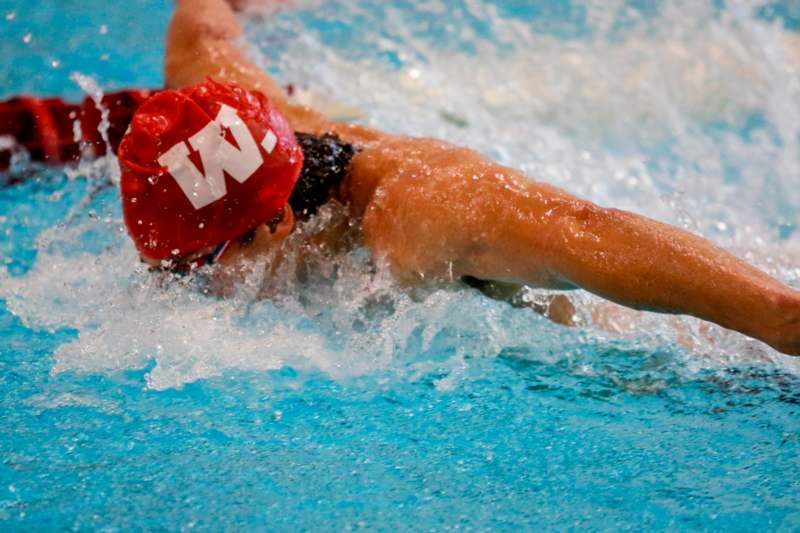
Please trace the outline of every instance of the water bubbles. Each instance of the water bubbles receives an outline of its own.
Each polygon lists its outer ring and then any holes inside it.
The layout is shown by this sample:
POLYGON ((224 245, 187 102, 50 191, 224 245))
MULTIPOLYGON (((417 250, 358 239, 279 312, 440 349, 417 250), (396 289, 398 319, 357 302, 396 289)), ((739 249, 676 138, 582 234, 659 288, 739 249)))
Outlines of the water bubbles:
POLYGON ((59 68, 61 65, 61 61, 57 59, 54 59, 50 61, 50 64, 52 68, 59 68))
POLYGON ((33 37, 32 33, 28 32, 29 33, 24 34, 22 38, 22 41, 26 44, 30 44, 32 41, 33 37))

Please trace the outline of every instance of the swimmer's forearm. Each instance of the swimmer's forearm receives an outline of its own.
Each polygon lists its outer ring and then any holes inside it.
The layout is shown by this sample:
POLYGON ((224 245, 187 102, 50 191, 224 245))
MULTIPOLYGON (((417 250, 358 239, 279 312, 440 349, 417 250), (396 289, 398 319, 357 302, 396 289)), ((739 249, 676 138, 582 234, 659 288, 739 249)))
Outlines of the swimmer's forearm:
POLYGON ((276 102, 285 101, 285 95, 280 87, 250 60, 238 44, 243 38, 243 32, 234 12, 225 0, 180 0, 167 32, 165 60, 165 80, 168 87, 177 88, 202 82, 207 76, 236 82, 249 89, 264 91, 276 102))
POLYGON ((786 353, 800 354, 800 295, 767 275, 699 237, 665 224, 624 211, 602 208, 545 185, 528 180, 509 169, 485 163, 481 179, 471 185, 469 198, 459 199, 451 193, 451 199, 471 208, 461 217, 465 223, 474 220, 475 226, 466 228, 461 232, 481 236, 461 248, 465 266, 463 273, 479 278, 551 288, 580 287, 620 304, 637 309, 693 315, 759 339, 786 353), (476 195, 482 198, 478 210, 471 199, 476 195))
POLYGON ((235 13, 226 0, 181 0, 178 4, 167 34, 165 61, 165 81, 167 87, 178 88, 202 82, 207 76, 222 81, 232 81, 246 88, 262 92, 286 115, 296 130, 319 133, 330 130, 330 122, 324 116, 310 108, 291 104, 283 88, 251 60, 243 47, 244 35, 235 13))
POLYGON ((793 328, 800 311, 800 295, 767 275, 699 237, 673 227, 624 211, 603 209, 588 203, 570 205, 567 212, 560 213, 551 242, 553 252, 549 260, 554 271, 569 282, 621 304, 639 309, 692 315, 760 339, 785 352, 796 353, 799 346, 792 346, 783 330, 793 328))

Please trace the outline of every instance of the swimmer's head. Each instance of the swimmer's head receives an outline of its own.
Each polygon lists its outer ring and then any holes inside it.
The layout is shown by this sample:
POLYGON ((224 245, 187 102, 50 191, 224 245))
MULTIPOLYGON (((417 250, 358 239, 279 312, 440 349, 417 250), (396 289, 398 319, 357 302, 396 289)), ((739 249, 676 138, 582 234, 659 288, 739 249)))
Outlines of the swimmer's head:
POLYGON ((246 90, 234 84, 209 81, 177 91, 167 90, 157 93, 138 109, 118 150, 122 170, 121 189, 125 224, 142 258, 151 263, 166 261, 195 262, 199 264, 215 260, 226 248, 239 246, 239 239, 253 232, 262 237, 278 238, 293 221, 287 202, 303 165, 303 153, 286 119, 263 94, 246 90))

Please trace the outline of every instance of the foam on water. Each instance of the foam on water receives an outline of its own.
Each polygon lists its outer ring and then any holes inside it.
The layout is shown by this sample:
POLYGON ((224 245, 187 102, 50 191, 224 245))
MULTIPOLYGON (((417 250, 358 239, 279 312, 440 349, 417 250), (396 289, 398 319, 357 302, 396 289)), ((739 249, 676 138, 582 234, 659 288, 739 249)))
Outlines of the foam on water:
MULTIPOLYGON (((721 10, 712 2, 670 2, 647 14, 623 2, 573 2, 584 31, 547 32, 486 1, 420 2, 395 8, 367 0, 356 2, 307 2, 267 23, 262 12, 249 19, 249 35, 265 67, 309 92, 359 110, 365 122, 391 131, 439 137, 480 150, 503 163, 605 205, 630 209, 701 233, 790 284, 800 285, 800 248, 795 230, 800 197, 796 182, 800 169, 800 52, 797 35, 754 16, 760 2, 732 2, 721 10), (348 39, 336 40, 335 24, 346 26, 348 39)), ((412 295, 397 288, 383 268, 373 269, 360 249, 332 262, 321 253, 315 260, 314 282, 301 284, 289 270, 268 281, 258 268, 230 299, 206 296, 194 279, 168 281, 143 269, 124 233, 117 194, 101 188, 103 180, 119 175, 103 161, 78 169, 91 185, 78 203, 60 196, 51 201, 72 206, 63 223, 39 234, 37 259, 24 274, 2 273, 0 293, 11 311, 36 328, 75 330, 74 339, 56 349, 54 371, 109 372, 148 368, 148 386, 162 390, 236 369, 263 370, 285 367, 319 369, 339 379, 368 374, 409 379, 440 370, 439 387, 454 387, 469 371, 470 358, 498 356, 509 348, 539 361, 574 361, 575 372, 592 372, 592 361, 581 357, 583 346, 606 343, 648 348, 668 346, 674 357, 668 365, 684 372, 753 360, 770 362, 797 373, 800 365, 755 342, 690 319, 631 312, 616 320, 616 334, 597 327, 592 317, 600 299, 580 292, 571 295, 584 326, 563 329, 530 312, 513 309, 466 290, 440 290, 412 295), (273 299, 259 299, 265 284, 272 285, 273 299)), ((89 78, 76 76, 81 85, 96 91, 89 78)), ((334 207, 321 216, 338 217, 334 207)), ((74 179, 64 187, 79 188, 74 179)))
MULTIPOLYGON (((291 11, 269 26, 259 23, 251 32, 265 56, 265 67, 278 63, 284 78, 366 110, 370 124, 399 132, 440 137, 475 147, 534 176, 608 205, 636 208, 647 202, 649 215, 681 224, 679 210, 662 196, 678 191, 682 209, 694 215, 702 231, 729 237, 739 233, 714 231, 726 217, 740 226, 772 222, 784 202, 797 206, 798 195, 790 180, 797 172, 798 73, 800 69, 800 37, 755 18, 752 2, 747 9, 732 7, 716 14, 711 2, 664 3, 663 11, 627 28, 604 33, 590 26, 588 34, 570 40, 538 32, 518 19, 501 17, 490 2, 465 2, 446 16, 431 20, 425 13, 443 4, 435 2, 383 12, 370 2, 334 3, 313 6, 307 13, 291 11), (302 29, 315 21, 321 26, 340 20, 357 20, 368 29, 337 48, 302 29), (295 39, 273 53, 272 45, 293 35, 295 39), (741 202, 744 192, 766 203, 741 202), (481 34, 470 31, 480 21, 481 34), (383 55, 398 58, 389 65, 383 55)), ((612 15, 614 8, 587 3, 584 8, 612 15)))
MULTIPOLYGON (((34 328, 54 329, 68 327, 77 330, 76 339, 57 348, 53 371, 115 372, 152 366, 147 377, 150 387, 161 389, 220 374, 227 369, 267 370, 287 366, 323 371, 340 378, 390 370, 412 377, 434 368, 443 357, 448 371, 457 372, 465 357, 493 356, 524 338, 529 342, 540 342, 540 336, 553 338, 555 326, 532 314, 515 312, 504 305, 489 303, 477 295, 438 290, 419 303, 394 286, 386 272, 370 273, 360 252, 339 260, 329 278, 313 283, 299 283, 289 271, 269 281, 278 292, 271 301, 257 298, 264 284, 262 264, 232 298, 221 299, 205 295, 195 282, 198 276, 181 280, 154 275, 138 264, 134 249, 126 243, 116 243, 97 254, 76 250, 74 245, 98 230, 118 234, 119 220, 96 216, 73 225, 45 231, 40 238, 40 252, 35 264, 23 277, 2 276, 2 296, 10 309, 34 328)), ((558 353, 557 341, 548 347, 558 353)))

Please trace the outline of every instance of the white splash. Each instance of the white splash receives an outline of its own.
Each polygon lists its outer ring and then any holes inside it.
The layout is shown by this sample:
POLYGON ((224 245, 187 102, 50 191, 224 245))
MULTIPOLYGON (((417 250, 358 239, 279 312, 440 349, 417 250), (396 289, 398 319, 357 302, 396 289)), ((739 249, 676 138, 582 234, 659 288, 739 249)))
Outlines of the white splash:
MULTIPOLYGON (((753 16, 759 2, 732 2, 725 10, 714 9, 712 1, 666 2, 656 15, 645 17, 622 2, 583 1, 588 16, 589 36, 560 38, 540 33, 529 23, 502 16, 495 5, 480 0, 419 2, 404 10, 379 2, 318 2, 314 0, 269 22, 256 12, 248 31, 265 67, 278 68, 282 80, 301 87, 301 96, 388 130, 437 137, 472 146, 506 164, 605 205, 631 209, 701 233, 786 282, 800 284, 800 248, 796 234, 781 240, 777 228, 798 223, 800 159, 800 46, 797 35, 753 16), (349 23, 360 18, 348 44, 325 42, 326 37, 304 27, 309 12, 349 23), (469 21, 478 18, 488 27, 481 35, 469 21), (431 27, 445 35, 438 40, 427 36, 431 27), (622 17, 630 22, 623 30, 615 29, 622 17)), ((554 325, 534 314, 484 299, 471 291, 438 291, 414 297, 396 288, 385 271, 372 272, 356 252, 338 261, 313 289, 301 287, 289 275, 274 281, 282 289, 272 301, 257 300, 263 280, 255 276, 232 299, 215 299, 187 283, 166 283, 142 269, 128 241, 97 254, 82 252, 88 225, 105 224, 105 231, 120 232, 120 219, 76 223, 43 233, 35 266, 22 277, 0 274, 0 298, 31 327, 77 329, 79 337, 57 349, 53 371, 111 372, 154 365, 147 375, 149 387, 163 389, 237 369, 262 371, 285 366, 321 370, 337 378, 389 371, 412 380, 436 368, 445 374, 435 385, 443 390, 457 385, 473 357, 494 357, 510 347, 545 361, 575 358, 584 342, 622 341, 633 348, 673 343, 686 371, 753 360, 769 361, 800 374, 800 365, 752 340, 693 320, 642 313, 623 314, 600 329, 599 299, 581 292, 571 295, 587 327, 570 329, 554 325)), ((83 173, 104 172, 91 164, 83 173)))
MULTIPOLYGON (((103 105, 102 100, 104 96, 104 91, 96 79, 88 75, 76 71, 70 73, 69 78, 81 88, 94 103, 96 107, 101 112, 101 119, 97 129, 100 134, 102 139, 106 146, 110 146, 108 131, 110 126, 109 117, 109 109, 103 105)), ((113 184, 118 184, 121 174, 117 158, 109 153, 96 159, 89 168, 85 164, 78 172, 88 170, 94 173, 101 172, 105 175, 106 180, 110 180, 113 184)), ((77 128, 79 128, 79 121, 76 120, 77 128)))
POLYGON ((96 255, 65 248, 65 244, 78 242, 90 227, 101 223, 110 232, 119 226, 119 220, 105 221, 94 219, 44 234, 40 240, 40 254, 33 269, 21 278, 0 274, 0 298, 5 299, 9 309, 31 327, 45 329, 74 328, 79 336, 56 349, 53 371, 112 372, 154 366, 147 374, 148 385, 155 389, 177 387, 194 380, 216 376, 229 369, 264 371, 289 365, 295 368, 321 370, 338 379, 391 370, 414 377, 435 366, 442 353, 455 362, 467 354, 473 357, 492 356, 523 338, 536 343, 543 330, 557 329, 533 313, 517 313, 501 304, 490 303, 475 295, 439 290, 418 303, 393 285, 387 273, 367 273, 361 256, 342 259, 333 283, 302 286, 289 275, 277 281, 283 289, 274 302, 254 298, 263 282, 256 278, 256 290, 251 292, 246 283, 233 298, 220 299, 204 295, 191 278, 172 281, 145 271, 129 243, 96 255), (434 353, 428 357, 417 357, 428 350, 434 353), (521 338, 517 330, 528 331, 521 338), (437 338, 449 331, 453 335, 437 338))

